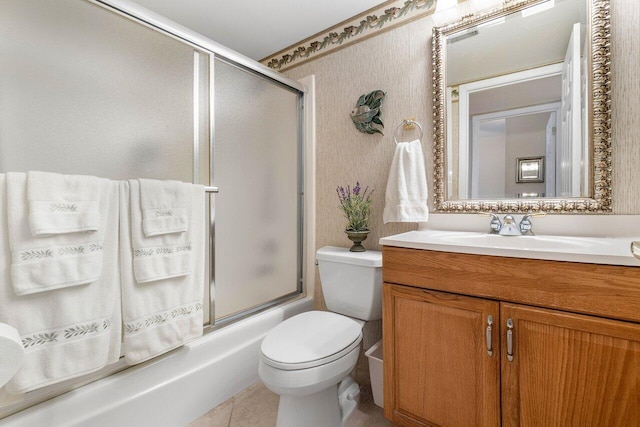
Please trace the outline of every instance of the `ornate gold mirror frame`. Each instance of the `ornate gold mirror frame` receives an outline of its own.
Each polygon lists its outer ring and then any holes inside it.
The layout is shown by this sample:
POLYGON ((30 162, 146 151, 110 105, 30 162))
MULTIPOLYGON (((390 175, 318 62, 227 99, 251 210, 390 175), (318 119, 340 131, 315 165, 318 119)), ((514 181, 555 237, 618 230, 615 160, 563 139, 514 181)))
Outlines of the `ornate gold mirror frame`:
POLYGON ((434 157, 434 185, 435 211, 440 212, 472 213, 484 211, 499 212, 532 212, 541 211, 559 213, 610 213, 612 208, 611 104, 610 17, 610 0, 587 0, 589 50, 588 67, 589 72, 588 89, 591 96, 588 115, 591 153, 591 198, 575 198, 468 200, 447 200, 446 176, 447 172, 446 153, 446 110, 446 60, 446 36, 498 17, 504 16, 545 0, 507 0, 501 8, 481 14, 464 17, 461 21, 442 27, 434 27, 432 56, 434 69, 433 73, 434 157))

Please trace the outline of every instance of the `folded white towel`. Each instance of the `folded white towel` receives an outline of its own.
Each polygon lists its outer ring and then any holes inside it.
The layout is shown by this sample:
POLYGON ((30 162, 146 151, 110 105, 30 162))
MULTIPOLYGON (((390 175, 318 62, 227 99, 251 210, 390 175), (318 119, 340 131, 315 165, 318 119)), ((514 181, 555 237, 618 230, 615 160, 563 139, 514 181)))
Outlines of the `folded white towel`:
MULTIPOLYGON (((137 187, 138 181, 121 182, 120 196, 121 222, 120 234, 121 250, 121 279, 123 306, 124 340, 123 349, 127 364, 135 364, 151 358, 177 347, 192 339, 202 335, 203 327, 203 300, 205 245, 208 235, 205 228, 205 198, 204 187, 192 185, 188 209, 190 225, 186 237, 189 243, 185 244, 182 253, 190 257, 191 274, 160 280, 153 283, 140 283, 133 274, 136 260, 135 250, 132 244, 132 234, 141 227, 132 219, 135 217, 137 198, 133 197, 134 191, 129 191, 130 186, 137 187)), ((161 262, 163 255, 156 255, 156 249, 166 247, 170 250, 176 246, 165 246, 169 235, 162 235, 146 239, 153 244, 153 251, 149 253, 149 257, 159 256, 161 262)))
MULTIPOLYGON (((28 220, 27 189, 27 175, 23 173, 8 173, 6 177, 7 187, 8 231, 12 258, 11 275, 13 287, 16 295, 24 295, 95 282, 100 277, 102 269, 104 229, 97 232, 58 234, 53 234, 48 237, 34 237, 31 232, 28 220)), ((101 191, 109 191, 109 180, 101 179, 97 194, 101 191)))
MULTIPOLYGON (((137 180, 129 180, 131 212, 131 236, 134 259, 133 266, 135 277, 138 283, 151 282, 190 274, 192 270, 192 248, 189 233, 182 233, 158 234, 154 236, 145 236, 143 232, 144 212, 141 208, 141 182, 137 180)), ((184 204, 191 203, 193 185, 181 183, 189 189, 188 198, 182 197, 184 204)), ((191 206, 182 209, 186 212, 190 212, 191 206)), ((189 218, 184 218, 186 224, 189 218)))
POLYGON ((191 196, 191 188, 190 184, 177 181, 164 181, 145 179, 139 179, 140 193, 140 204, 142 212, 142 224, 145 237, 148 237, 165 234, 186 232, 188 228, 188 216, 186 208, 191 196))
POLYGON ((101 180, 99 205, 101 213, 100 230, 104 230, 101 254, 102 274, 94 283, 22 296, 17 296, 11 284, 11 254, 8 238, 7 197, 5 176, 0 174, 0 322, 10 325, 19 331, 25 351, 25 362, 5 388, 11 393, 18 394, 97 370, 119 359, 121 348, 121 305, 118 260, 118 183, 101 180))
POLYGON ((88 231, 97 231, 100 223, 100 214, 98 206, 100 179, 92 176, 64 175, 53 173, 36 171, 27 173, 27 196, 29 204, 29 225, 33 236, 41 236, 88 231))
POLYGON ((411 142, 397 143, 389 174, 385 196, 385 206, 383 212, 383 222, 428 222, 427 191, 427 185, 425 169, 425 163, 421 144, 418 139, 411 142))

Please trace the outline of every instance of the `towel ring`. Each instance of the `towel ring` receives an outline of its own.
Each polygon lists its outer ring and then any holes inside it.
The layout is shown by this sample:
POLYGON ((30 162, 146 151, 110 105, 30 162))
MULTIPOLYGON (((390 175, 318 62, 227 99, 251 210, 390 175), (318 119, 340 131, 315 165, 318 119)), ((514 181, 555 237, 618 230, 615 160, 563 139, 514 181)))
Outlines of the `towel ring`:
POLYGON ((414 125, 418 127, 420 131, 420 135, 419 140, 421 140, 423 136, 424 132, 422 127, 421 126, 417 121, 410 119, 404 119, 401 124, 397 127, 394 133, 394 141, 396 145, 398 144, 397 135, 398 131, 402 128, 408 130, 413 129, 414 125))

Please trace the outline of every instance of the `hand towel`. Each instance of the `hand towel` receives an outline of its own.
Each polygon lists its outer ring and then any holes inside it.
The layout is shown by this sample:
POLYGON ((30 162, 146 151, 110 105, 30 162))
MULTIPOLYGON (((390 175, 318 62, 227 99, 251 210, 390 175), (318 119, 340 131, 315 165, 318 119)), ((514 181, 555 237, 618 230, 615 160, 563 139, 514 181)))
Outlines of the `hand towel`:
POLYGON ((42 236, 89 231, 97 231, 100 223, 100 214, 98 206, 100 179, 92 176, 66 175, 54 173, 33 171, 27 173, 27 197, 29 205, 29 225, 33 236, 42 236))
POLYGON ((388 178, 385 196, 385 206, 383 212, 383 222, 428 222, 427 191, 427 185, 425 169, 425 163, 420 140, 415 140, 411 142, 397 143, 388 178))
POLYGON ((142 224, 145 237, 148 237, 165 234, 186 232, 188 228, 188 221, 186 207, 191 195, 191 188, 190 184, 177 181, 165 181, 145 179, 139 179, 140 193, 140 203, 142 211, 142 224))
POLYGON ((105 230, 101 253, 102 273, 96 281, 88 285, 63 288, 53 291, 18 296, 11 285, 11 255, 8 237, 7 192, 5 176, 0 174, 0 321, 16 328, 19 332, 25 352, 24 364, 5 388, 12 394, 19 394, 95 371, 119 359, 121 348, 121 306, 118 261, 118 184, 102 179, 99 203, 101 214, 100 230, 105 230))
MULTIPOLYGON (((193 185, 188 209, 190 226, 187 235, 190 249, 184 252, 191 256, 192 274, 170 278, 152 283, 139 283, 134 276, 135 251, 132 245, 132 231, 139 228, 132 220, 137 209, 129 203, 136 203, 135 197, 130 197, 130 186, 137 186, 137 181, 133 180, 128 182, 122 182, 120 192, 121 226, 120 231, 121 253, 121 280, 123 304, 123 318, 124 330, 123 349, 126 362, 131 365, 139 363, 178 347, 190 340, 202 335, 203 327, 203 301, 205 278, 204 270, 205 246, 208 236, 205 226, 205 198, 204 187, 193 185)), ((164 247, 168 234, 151 238, 154 247, 164 247)))
MULTIPOLYGON (((59 234, 55 234, 48 237, 32 237, 28 219, 27 188, 27 175, 23 173, 8 173, 6 177, 7 187, 8 230, 12 261, 11 270, 11 280, 16 295, 25 295, 94 282, 100 277, 102 270, 104 229, 98 232, 59 234)), ((99 191, 109 191, 108 180, 102 179, 99 191)))
MULTIPOLYGON (((153 282, 169 278, 183 276, 190 274, 192 270, 192 248, 188 233, 159 234, 152 236, 147 236, 143 233, 144 215, 145 211, 142 206, 142 180, 130 180, 131 226, 131 236, 134 255, 134 274, 138 283, 153 282)), ((181 196, 185 215, 192 209, 186 204, 191 202, 193 189, 191 184, 179 183, 188 188, 188 197, 181 196)), ((185 225, 189 219, 185 218, 185 225)))

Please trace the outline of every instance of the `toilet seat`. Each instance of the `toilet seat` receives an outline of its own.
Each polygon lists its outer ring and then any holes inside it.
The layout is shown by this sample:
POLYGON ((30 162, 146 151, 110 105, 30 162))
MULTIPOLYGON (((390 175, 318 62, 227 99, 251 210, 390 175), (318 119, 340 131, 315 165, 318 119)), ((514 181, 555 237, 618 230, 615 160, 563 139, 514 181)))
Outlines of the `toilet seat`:
POLYGON ((281 323, 272 330, 263 341, 261 347, 261 358, 264 363, 275 368, 283 370, 295 370, 306 369, 323 365, 344 357, 360 344, 362 337, 361 324, 345 316, 334 313, 322 311, 310 311, 295 316, 281 323))

